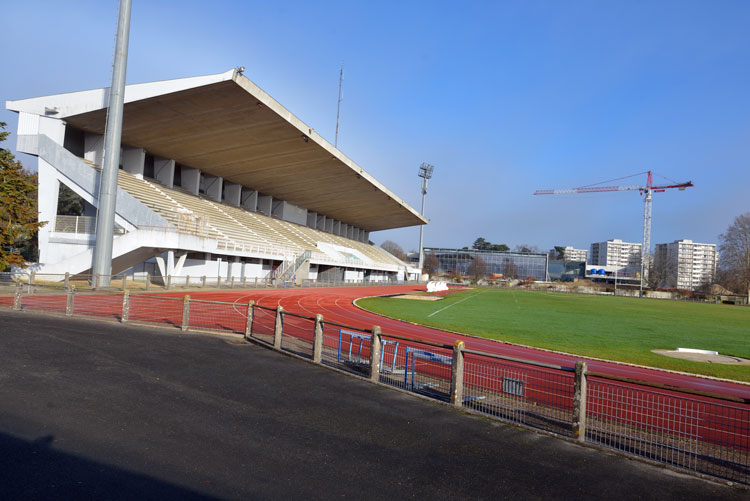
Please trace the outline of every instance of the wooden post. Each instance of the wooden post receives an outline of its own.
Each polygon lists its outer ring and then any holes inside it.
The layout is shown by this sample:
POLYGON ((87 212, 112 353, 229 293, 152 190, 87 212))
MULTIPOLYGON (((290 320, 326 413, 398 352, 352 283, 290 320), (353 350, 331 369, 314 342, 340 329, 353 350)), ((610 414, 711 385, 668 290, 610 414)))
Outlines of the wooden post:
POLYGON ((129 291, 125 290, 123 294, 121 321, 123 323, 127 322, 129 317, 129 291))
POLYGON ((202 281, 201 288, 205 288, 206 286, 206 282, 207 278, 204 274, 202 277, 202 281))
POLYGON ((452 370, 451 375, 450 394, 451 402, 454 406, 461 407, 463 404, 464 380, 464 351, 465 343, 460 340, 456 340, 453 345, 452 370))
POLYGON ((190 284, 190 275, 186 275, 185 284, 185 288, 189 288, 190 284))
POLYGON ((282 341, 283 325, 283 307, 280 305, 278 305, 276 314, 274 334, 274 349, 281 350, 282 341))
POLYGON ((313 363, 321 363, 322 356, 323 338, 323 316, 320 314, 316 314, 315 319, 314 335, 313 346, 313 363))
POLYGON ((124 291, 126 290, 127 279, 127 275, 123 274, 122 277, 122 285, 121 290, 124 291))
POLYGON ((255 283, 254 288, 257 289, 258 287, 258 278, 256 275, 255 279, 255 283))
POLYGON ((221 277, 219 274, 217 277, 217 288, 221 288, 221 277))
POLYGON ((231 278, 231 288, 233 289, 235 286, 235 278, 233 275, 231 278))
POLYGON ((379 381, 380 371, 381 338, 380 340, 381 332, 381 328, 378 326, 373 326, 372 331, 370 351, 370 380, 375 382, 379 381))
POLYGON ((171 274, 167 276, 166 287, 167 290, 169 290, 171 286, 171 281, 172 277, 171 274))
POLYGON ((245 339, 249 339, 252 335, 253 315, 253 309, 254 301, 250 300, 248 304, 246 324, 245 333, 245 339))
POLYGON ((73 314, 74 306, 74 292, 70 290, 67 294, 66 308, 65 312, 66 316, 70 316, 73 314))
POLYGON ((64 283, 64 287, 65 291, 68 291, 70 286, 70 280, 69 282, 70 277, 70 273, 68 272, 65 273, 64 283))
POLYGON ((32 271, 30 274, 30 285, 35 285, 35 280, 36 272, 32 271))
POLYGON ((574 394, 573 419, 573 429, 576 439, 580 441, 585 441, 586 429, 586 408, 587 386, 586 374, 587 368, 586 362, 581 361, 577 361, 575 365, 574 394))
POLYGON ((184 297, 183 307, 182 324, 181 329, 183 332, 188 330, 189 324, 190 299, 189 294, 184 297))
POLYGON ((150 282, 150 273, 148 272, 146 272, 146 277, 145 290, 147 291, 149 290, 150 282))

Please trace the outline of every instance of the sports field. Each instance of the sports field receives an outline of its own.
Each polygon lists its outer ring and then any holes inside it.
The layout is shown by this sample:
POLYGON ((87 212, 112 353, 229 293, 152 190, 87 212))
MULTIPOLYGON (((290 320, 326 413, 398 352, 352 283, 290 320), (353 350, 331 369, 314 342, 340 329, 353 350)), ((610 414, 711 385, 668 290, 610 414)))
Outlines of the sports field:
POLYGON ((424 325, 503 341, 599 358, 750 382, 750 366, 736 366, 693 362, 652 354, 651 349, 697 348, 717 351, 721 354, 750 358, 750 308, 722 305, 617 297, 512 290, 474 289, 451 294, 439 301, 425 301, 390 298, 368 298, 357 301, 359 307, 384 315, 424 325))

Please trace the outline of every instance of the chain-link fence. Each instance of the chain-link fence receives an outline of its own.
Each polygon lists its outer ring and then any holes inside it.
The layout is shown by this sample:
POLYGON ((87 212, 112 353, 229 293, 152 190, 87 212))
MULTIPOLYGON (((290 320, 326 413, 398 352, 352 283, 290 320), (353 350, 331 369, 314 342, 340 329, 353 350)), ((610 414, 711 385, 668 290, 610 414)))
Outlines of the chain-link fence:
POLYGON ((313 317, 259 305, 200 300, 126 291, 116 294, 99 294, 70 290, 61 294, 29 294, 29 283, 14 287, 12 296, 0 297, 0 307, 23 311, 41 311, 73 316, 89 316, 173 326, 182 330, 196 329, 239 334, 281 351, 289 352, 313 361, 411 392, 446 402, 486 416, 543 430, 677 467, 750 485, 750 399, 704 393, 696 390, 682 389, 595 372, 587 373, 585 362, 578 362, 575 368, 543 363, 469 349, 461 342, 449 345, 382 332, 376 325, 369 329, 327 321, 320 315, 313 317))

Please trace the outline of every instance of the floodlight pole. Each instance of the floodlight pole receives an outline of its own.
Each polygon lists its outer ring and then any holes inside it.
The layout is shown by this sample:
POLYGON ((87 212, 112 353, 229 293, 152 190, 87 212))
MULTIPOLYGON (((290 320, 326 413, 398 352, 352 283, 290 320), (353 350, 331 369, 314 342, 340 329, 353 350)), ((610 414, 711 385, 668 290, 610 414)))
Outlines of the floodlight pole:
POLYGON ((93 283, 94 287, 107 287, 111 280, 113 238, 118 170, 119 166, 125 84, 131 11, 131 0, 121 0, 120 5, 111 84, 104 147, 104 155, 100 181, 95 245, 92 268, 93 283))
MULTIPOLYGON (((422 178, 422 197, 421 216, 424 217, 425 201, 427 190, 428 180, 432 177, 432 173, 434 169, 434 166, 426 163, 421 163, 418 176, 422 178)), ((423 234, 424 224, 420 225, 419 250, 419 259, 418 266, 421 276, 424 262, 423 241, 423 234)))

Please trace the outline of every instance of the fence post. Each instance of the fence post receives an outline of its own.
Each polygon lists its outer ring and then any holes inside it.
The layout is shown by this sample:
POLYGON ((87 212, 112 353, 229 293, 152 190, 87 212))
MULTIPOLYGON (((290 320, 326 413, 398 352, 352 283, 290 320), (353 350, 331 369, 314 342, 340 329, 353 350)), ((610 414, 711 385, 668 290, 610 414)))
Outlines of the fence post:
POLYGON ((250 338, 252 334, 253 316, 253 309, 254 301, 250 300, 248 304, 246 324, 245 333, 245 338, 246 340, 250 338))
POLYGON ((123 274, 122 277, 122 286, 121 290, 124 291, 126 290, 127 276, 128 275, 123 274))
POLYGON ((235 278, 233 275, 231 278, 231 288, 233 289, 235 286, 235 278))
POLYGON ((189 324, 190 299, 189 294, 184 297, 183 307, 182 322, 181 330, 184 332, 188 330, 189 324))
POLYGON ((146 277, 145 290, 147 291, 149 290, 150 282, 150 273, 148 272, 146 272, 146 277))
POLYGON ((586 429, 586 406, 587 384, 587 375, 586 377, 587 366, 586 362, 581 361, 577 361, 575 365, 574 394, 573 419, 573 429, 576 439, 580 441, 585 441, 586 429))
POLYGON ((321 363, 322 356, 323 336, 323 316, 320 314, 316 314, 315 319, 314 333, 313 346, 313 363, 321 363))
POLYGON ((464 382, 464 351, 465 343, 460 340, 456 340, 453 345, 452 369, 451 373, 450 394, 451 402, 454 406, 461 407, 463 404, 464 382))
POLYGON ((64 288, 67 292, 69 289, 70 283, 69 281, 70 277, 70 273, 68 272, 65 273, 64 284, 64 288))
POLYGON ((21 302, 23 286, 21 282, 19 281, 16 286, 16 292, 14 298, 13 306, 13 310, 18 311, 22 310, 21 309, 21 302))
POLYGON ((70 316, 73 314, 74 304, 74 291, 69 291, 67 294, 66 308, 65 312, 66 316, 70 316))
POLYGON ((258 287, 258 278, 256 275, 255 279, 255 283, 254 288, 257 289, 258 287))
POLYGON ((246 281, 247 277, 243 275, 242 280, 242 287, 243 289, 246 288, 246 281))
POLYGON ((171 286, 171 278, 172 278, 171 274, 167 276, 166 289, 169 290, 171 286))
POLYGON ((121 317, 121 322, 124 323, 128 321, 129 315, 129 291, 125 290, 123 294, 122 312, 121 317))
POLYGON ((370 380, 375 382, 379 381, 380 371, 381 336, 381 328, 378 326, 373 326, 372 331, 370 351, 370 380))
POLYGON ((207 278, 204 274, 202 277, 202 281, 201 288, 205 288, 206 286, 206 280, 207 278))
POLYGON ((217 288, 221 288, 221 277, 219 274, 217 277, 217 288))
POLYGON ((185 286, 185 288, 189 288, 190 284, 190 275, 186 275, 185 286))
POLYGON ((274 349, 281 350, 282 339, 283 327, 283 307, 280 305, 278 305, 276 314, 274 334, 274 349))
POLYGON ((36 272, 32 271, 30 274, 30 285, 35 285, 35 280, 36 272))

